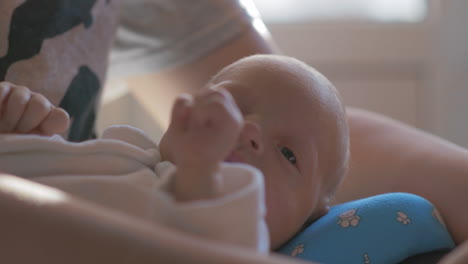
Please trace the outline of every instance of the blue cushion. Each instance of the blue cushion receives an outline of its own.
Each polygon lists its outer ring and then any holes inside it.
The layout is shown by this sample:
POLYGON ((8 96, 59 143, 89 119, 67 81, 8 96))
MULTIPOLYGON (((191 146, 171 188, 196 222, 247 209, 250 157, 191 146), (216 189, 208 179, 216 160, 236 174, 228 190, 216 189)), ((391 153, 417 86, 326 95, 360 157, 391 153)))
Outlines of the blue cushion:
POLYGON ((420 196, 404 193, 389 193, 333 206, 327 214, 313 223, 279 249, 279 253, 293 256, 303 259, 326 263, 382 263, 397 263, 411 256, 418 254, 435 250, 452 248, 456 245, 447 230, 440 215, 434 206, 428 201, 420 196))

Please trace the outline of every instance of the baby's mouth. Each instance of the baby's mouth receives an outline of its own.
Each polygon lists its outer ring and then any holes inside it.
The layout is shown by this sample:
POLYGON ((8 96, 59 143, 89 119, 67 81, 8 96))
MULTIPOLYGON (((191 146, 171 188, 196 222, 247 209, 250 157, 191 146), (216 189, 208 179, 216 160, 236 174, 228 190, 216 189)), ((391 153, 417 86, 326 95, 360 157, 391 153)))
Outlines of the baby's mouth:
POLYGON ((226 162, 232 162, 241 163, 245 163, 245 162, 242 158, 236 151, 232 151, 224 160, 226 162))

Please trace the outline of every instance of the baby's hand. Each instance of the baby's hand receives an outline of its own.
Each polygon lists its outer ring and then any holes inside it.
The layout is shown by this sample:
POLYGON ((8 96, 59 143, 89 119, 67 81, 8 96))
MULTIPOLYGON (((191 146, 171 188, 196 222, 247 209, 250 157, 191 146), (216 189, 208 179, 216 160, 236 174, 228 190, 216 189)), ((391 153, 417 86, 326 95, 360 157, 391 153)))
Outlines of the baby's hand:
POLYGON ((64 132, 68 129, 69 123, 69 116, 63 109, 53 106, 47 98, 40 94, 30 91, 28 88, 11 84, 7 82, 0 82, 0 133, 38 134, 45 135, 59 134, 64 132))
POLYGON ((169 143, 172 159, 178 168, 174 187, 176 196, 180 200, 191 200, 212 197, 217 185, 217 174, 220 164, 235 146, 242 127, 243 119, 242 115, 230 93, 225 90, 208 90, 193 97, 189 95, 180 96, 176 101, 173 107, 171 123, 168 132, 172 138, 169 143))
POLYGON ((193 97, 186 95, 180 96, 176 101, 173 107, 171 123, 168 132, 174 136, 171 148, 173 151, 173 159, 177 166, 181 166, 196 167, 202 165, 204 167, 216 165, 220 162, 227 156, 234 146, 238 138, 242 126, 243 118, 230 93, 224 90, 212 90, 210 89, 193 97))

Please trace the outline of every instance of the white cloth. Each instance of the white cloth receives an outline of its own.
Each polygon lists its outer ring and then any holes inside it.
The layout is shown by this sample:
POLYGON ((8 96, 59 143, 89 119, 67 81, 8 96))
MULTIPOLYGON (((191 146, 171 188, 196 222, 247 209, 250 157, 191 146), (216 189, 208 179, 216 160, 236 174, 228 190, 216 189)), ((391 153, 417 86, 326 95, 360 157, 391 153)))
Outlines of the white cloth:
POLYGON ((0 135, 0 171, 18 176, 61 189, 71 194, 130 215, 152 221, 208 238, 236 244, 263 252, 269 252, 269 239, 264 219, 265 213, 263 178, 258 170, 250 166, 238 164, 223 164, 220 171, 223 183, 220 197, 210 200, 203 200, 183 203, 174 201, 169 188, 171 177, 175 169, 173 165, 166 161, 162 161, 157 145, 139 129, 123 126, 108 128, 103 134, 102 139, 86 141, 81 143, 74 143, 63 140, 60 136, 47 137, 31 135, 0 135))

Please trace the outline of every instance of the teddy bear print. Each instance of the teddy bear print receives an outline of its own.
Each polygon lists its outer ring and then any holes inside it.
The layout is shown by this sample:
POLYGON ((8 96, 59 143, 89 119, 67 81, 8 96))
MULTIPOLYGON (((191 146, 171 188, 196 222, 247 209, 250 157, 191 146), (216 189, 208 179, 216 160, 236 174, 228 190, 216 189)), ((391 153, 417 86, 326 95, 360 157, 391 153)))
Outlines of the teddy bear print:
POLYGON ((368 253, 364 253, 363 257, 364 261, 363 263, 366 264, 370 264, 371 263, 370 260, 368 253))
POLYGON ((292 257, 294 257, 298 255, 303 253, 304 251, 304 244, 301 244, 297 245, 294 249, 291 254, 292 257))
POLYGON ((400 211, 398 211, 397 214, 398 215, 396 219, 399 222, 405 225, 409 224, 411 223, 411 219, 407 216, 408 215, 400 211))
POLYGON ((358 226, 360 220, 360 216, 355 213, 357 213, 357 209, 356 208, 344 212, 339 215, 340 220, 339 218, 338 224, 343 228, 347 228, 350 226, 354 227, 358 226))

